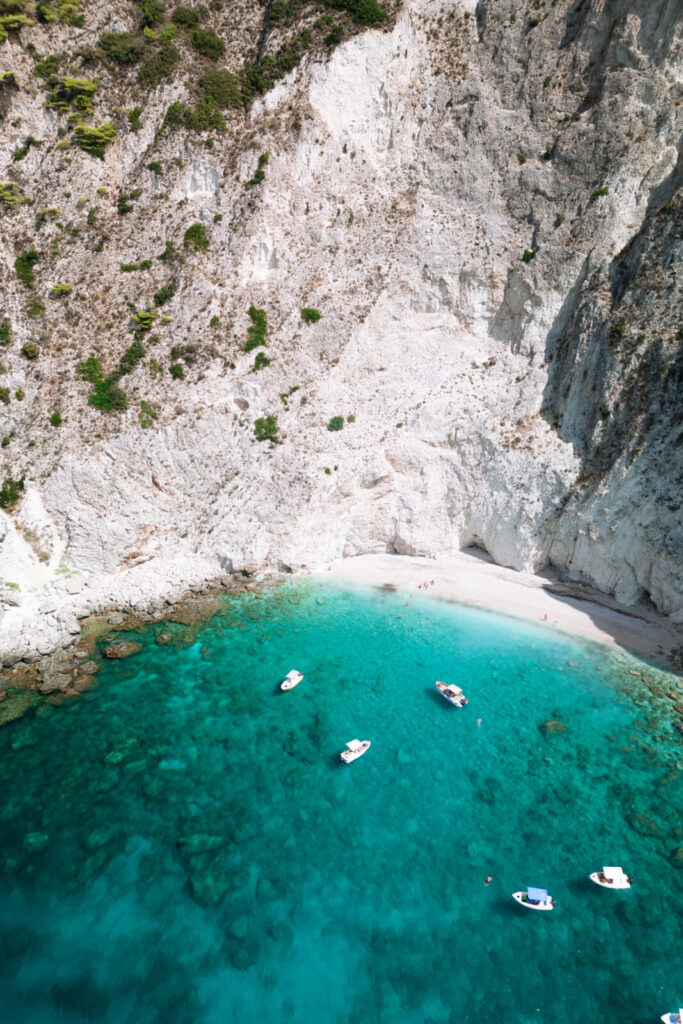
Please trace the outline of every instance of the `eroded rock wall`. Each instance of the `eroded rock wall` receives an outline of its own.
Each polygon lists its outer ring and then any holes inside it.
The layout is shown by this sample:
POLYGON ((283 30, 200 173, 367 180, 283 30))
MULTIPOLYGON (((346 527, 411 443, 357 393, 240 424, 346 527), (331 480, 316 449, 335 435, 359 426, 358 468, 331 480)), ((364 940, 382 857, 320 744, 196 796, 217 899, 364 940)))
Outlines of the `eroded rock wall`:
MULTIPOLYGON (((59 571, 81 574, 73 610, 96 609, 112 599, 141 603, 231 570, 316 566, 339 556, 381 550, 436 555, 478 542, 500 563, 530 570, 551 562, 632 603, 647 594, 663 612, 681 617, 680 328, 680 26, 674 1, 408 2, 381 28, 362 32, 333 50, 314 52, 247 111, 228 115, 226 132, 159 131, 170 102, 189 97, 182 74, 146 93, 139 132, 120 130, 102 162, 78 149, 58 150, 60 120, 37 90, 11 90, 2 123, 2 166, 35 201, 6 212, 2 237, 2 287, 14 339, 2 353, 8 387, 27 396, 0 408, 5 474, 26 484, 0 548, 0 575, 19 585, 1 628, 3 648, 30 646, 38 588, 61 587, 59 571), (172 280, 177 290, 143 340, 146 358, 121 380, 129 399, 128 411, 103 413, 88 405, 88 387, 76 368, 93 353, 110 370, 131 342, 130 310, 150 308, 155 291, 172 280), (41 250, 33 292, 47 309, 44 317, 27 317, 28 294, 13 272, 14 257, 32 243, 41 250), (245 353, 251 303, 268 313, 267 347, 245 353), (210 242, 205 252, 183 248, 184 231, 201 222, 210 242), (254 423, 275 415, 279 444, 255 440, 254 423), (11 152, 28 133, 45 142, 16 164, 11 152), (266 150, 265 182, 244 187, 266 150), (116 197, 139 190, 130 213, 119 214, 116 197), (50 299, 50 288, 60 280, 74 285, 66 299, 50 299), (59 220, 48 215, 36 236, 35 210, 56 206, 59 220), (41 346, 35 362, 21 356, 20 345, 33 339, 41 346), (149 269, 125 274, 119 264, 147 258, 149 269), (142 426, 141 401, 153 407, 157 418, 142 426), (303 323, 303 306, 323 313, 318 323, 303 323), (156 260, 170 241, 181 258, 156 260), (326 429, 333 415, 346 418, 342 431, 326 429), (64 423, 53 429, 48 418, 58 407, 64 423), (183 365, 183 379, 169 375, 173 362, 183 365), (257 351, 272 362, 255 371, 257 351)), ((137 87, 133 72, 103 73, 113 95, 100 88, 95 112, 108 117, 107 103, 133 107, 137 87)), ((32 62, 11 39, 0 55, 27 82, 32 62)), ((225 63, 233 67, 244 44, 233 31, 225 63)), ((133 3, 117 6, 123 29, 134 15, 133 3)), ((42 45, 65 45, 36 26, 42 45)))

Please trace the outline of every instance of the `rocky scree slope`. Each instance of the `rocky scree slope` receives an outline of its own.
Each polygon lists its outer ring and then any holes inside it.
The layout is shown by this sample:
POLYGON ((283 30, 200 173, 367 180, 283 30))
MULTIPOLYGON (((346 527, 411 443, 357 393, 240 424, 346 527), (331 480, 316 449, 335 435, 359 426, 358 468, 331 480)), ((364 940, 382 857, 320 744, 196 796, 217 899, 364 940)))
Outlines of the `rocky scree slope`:
POLYGON ((0 0, 8 37, 0 45, 1 385, 2 485, 0 647, 7 661, 52 649, 78 630, 77 617, 116 604, 141 610, 227 572, 317 566, 337 556, 382 550, 432 555, 479 543, 501 564, 532 570, 552 563, 630 603, 646 598, 678 622, 683 618, 681 571, 681 31, 675 0, 464 0, 379 7, 370 0, 166 7, 154 0, 30 5, 20 0, 0 0))

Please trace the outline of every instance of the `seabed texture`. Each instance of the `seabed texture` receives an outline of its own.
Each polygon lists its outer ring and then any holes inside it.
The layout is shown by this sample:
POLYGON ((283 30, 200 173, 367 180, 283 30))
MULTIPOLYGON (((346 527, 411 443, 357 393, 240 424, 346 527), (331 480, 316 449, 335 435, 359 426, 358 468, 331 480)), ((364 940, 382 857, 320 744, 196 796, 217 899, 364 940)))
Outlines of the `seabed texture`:
POLYGON ((683 1000, 681 895, 683 891, 683 748, 666 695, 677 680, 643 661, 493 614, 374 589, 297 581, 263 594, 227 599, 223 611, 199 629, 164 623, 127 636, 143 643, 142 652, 122 662, 103 663, 92 688, 60 707, 44 702, 0 730, 0 982, 4 1024, 253 1024, 328 1024, 362 1018, 366 1024, 468 1024, 481 1021, 630 1024, 653 1021, 683 1000), (527 885, 546 886, 558 904, 553 914, 532 914, 515 905, 509 894, 527 885), (604 864, 621 864, 635 879, 630 892, 606 892, 586 877, 604 864), (471 703, 458 711, 435 693, 434 679, 461 684, 471 703), (371 751, 347 768, 337 758, 347 739, 372 739, 371 751), (306 675, 297 689, 283 695, 277 685, 291 667, 306 675))

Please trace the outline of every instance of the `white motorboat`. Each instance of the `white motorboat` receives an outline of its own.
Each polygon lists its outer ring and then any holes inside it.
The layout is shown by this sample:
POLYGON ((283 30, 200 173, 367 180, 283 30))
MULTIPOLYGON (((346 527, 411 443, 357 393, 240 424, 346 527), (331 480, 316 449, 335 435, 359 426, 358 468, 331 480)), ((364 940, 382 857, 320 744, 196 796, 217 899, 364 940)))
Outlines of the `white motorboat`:
POLYGON ((678 1013, 666 1013, 661 1016, 661 1021, 665 1024, 683 1024, 683 1008, 680 1008, 678 1013))
POLYGON ((296 670, 290 670, 284 680, 281 684, 280 689, 284 691, 292 689, 300 683, 303 678, 303 674, 296 670))
POLYGON ((602 887, 613 889, 630 889, 632 882, 631 877, 626 874, 621 867, 608 866, 604 866, 601 872, 594 872, 589 875, 590 880, 602 887))
POLYGON ((547 890, 533 887, 529 887, 524 891, 520 891, 512 894, 513 898, 521 905, 529 909, 550 911, 556 906, 554 900, 548 894, 547 890))
POLYGON ((446 684, 436 680, 435 685, 442 696, 452 704, 457 707, 462 707, 469 703, 461 688, 453 684, 446 684))
POLYGON ((340 757, 343 762, 348 764, 354 761, 363 755, 371 747, 371 741, 361 741, 356 739, 349 741, 346 745, 347 749, 340 753, 340 757))

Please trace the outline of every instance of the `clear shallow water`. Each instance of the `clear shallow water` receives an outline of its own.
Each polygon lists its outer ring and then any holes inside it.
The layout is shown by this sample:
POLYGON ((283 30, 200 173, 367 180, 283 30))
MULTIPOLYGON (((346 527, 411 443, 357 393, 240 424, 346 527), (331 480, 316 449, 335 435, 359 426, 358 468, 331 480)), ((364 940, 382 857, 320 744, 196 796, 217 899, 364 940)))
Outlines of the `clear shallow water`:
POLYGON ((683 1000, 683 874, 667 858, 682 843, 683 749, 662 704, 626 669, 643 665, 502 617, 426 600, 376 591, 293 584, 264 596, 235 599, 198 633, 167 625, 176 642, 164 647, 153 643, 160 626, 135 635, 145 646, 136 658, 103 665, 96 688, 62 708, 44 709, 0 730, 0 1019, 15 1024, 206 1024, 346 1021, 357 1014, 376 1024, 459 1024, 499 1018, 508 1024, 653 1021, 683 1000), (621 864, 636 877, 630 893, 605 893, 586 879, 605 863, 621 864), (530 913, 512 903, 509 893, 528 884, 546 886, 558 903, 553 914, 530 913), (471 704, 461 712, 450 707, 432 688, 436 677, 464 685, 471 704), (345 742, 356 736, 374 743, 367 755, 347 768, 336 760, 345 742), (286 695, 275 686, 292 666, 306 673, 303 684, 286 695), (559 719, 567 731, 546 737, 538 726, 559 719))

